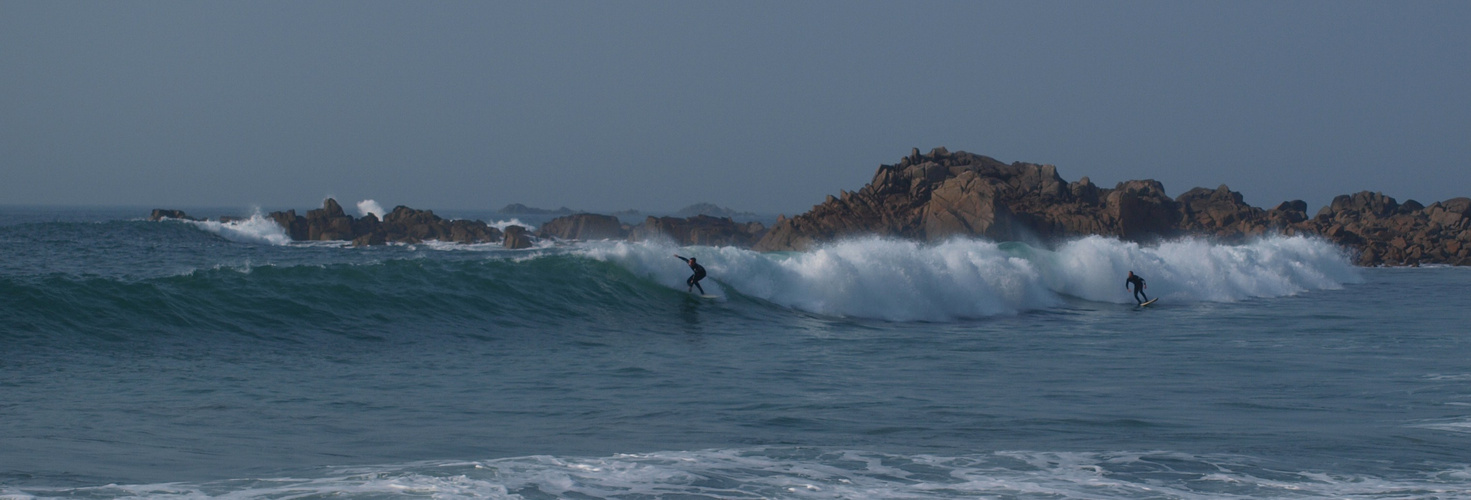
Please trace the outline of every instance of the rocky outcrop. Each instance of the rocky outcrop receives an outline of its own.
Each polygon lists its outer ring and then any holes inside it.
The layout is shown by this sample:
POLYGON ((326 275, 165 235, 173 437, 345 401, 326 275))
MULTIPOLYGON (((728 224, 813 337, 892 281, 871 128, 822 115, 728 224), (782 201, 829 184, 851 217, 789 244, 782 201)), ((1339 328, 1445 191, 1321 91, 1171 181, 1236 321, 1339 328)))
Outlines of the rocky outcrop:
POLYGON ((182 210, 162 209, 153 209, 148 220, 154 221, 158 221, 166 219, 174 219, 196 221, 200 221, 200 219, 189 216, 182 210))
POLYGON ((760 222, 738 223, 729 218, 720 218, 701 215, 687 218, 665 217, 648 217, 644 222, 630 231, 629 240, 636 241, 667 239, 681 245, 730 246, 749 247, 757 241, 766 229, 760 222))
POLYGON ((1000 241, 1015 240, 1046 242, 1086 235, 1110 235, 1135 242, 1195 234, 1229 242, 1275 233, 1320 235, 1353 250, 1360 265, 1417 265, 1428 262, 1471 266, 1471 199, 1458 198, 1425 206, 1410 200, 1403 204, 1379 193, 1364 192, 1339 197, 1313 217, 1308 217, 1306 204, 1300 200, 1286 201, 1267 211, 1245 203, 1242 195, 1226 187, 1192 189, 1173 199, 1167 196, 1163 186, 1155 180, 1125 181, 1110 189, 1096 186, 1086 177, 1068 184, 1052 166, 1023 163, 1006 164, 988 157, 938 148, 925 155, 914 149, 896 165, 880 165, 871 182, 856 192, 843 192, 793 218, 782 217, 753 247, 762 251, 800 250, 848 236, 875 235, 935 241, 957 236, 978 236, 1000 241))
POLYGON ((746 212, 741 212, 728 208, 709 203, 697 203, 683 208, 678 211, 674 215, 678 217, 691 217, 701 215, 732 218, 741 217, 753 217, 757 214, 746 212))
POLYGON ((468 220, 447 220, 439 217, 429 210, 417 210, 403 206, 398 206, 389 213, 384 216, 381 228, 387 241, 399 243, 415 243, 431 240, 460 243, 489 243, 498 241, 503 237, 499 230, 480 221, 468 220))
POLYGON ((1296 226, 1307 232, 1321 235, 1344 246, 1356 249, 1359 265, 1417 265, 1431 263, 1471 265, 1471 199, 1459 198, 1433 203, 1428 207, 1412 200, 1401 203, 1381 193, 1364 191, 1351 195, 1338 196, 1314 217, 1296 226))
MULTIPOLYGON (((1073 182, 1064 181, 1053 166, 1019 162, 1007 164, 988 157, 938 148, 924 155, 916 149, 894 165, 880 165, 869 184, 854 192, 841 191, 802 215, 781 218, 769 229, 757 222, 738 223, 728 217, 650 217, 632 229, 611 215, 571 214, 546 222, 535 235, 521 226, 509 226, 505 234, 479 221, 445 220, 428 211, 399 206, 380 220, 372 214, 358 219, 345 214, 334 199, 300 217, 293 209, 269 214, 294 240, 341 240, 364 246, 432 240, 468 243, 502 242, 508 249, 533 247, 537 237, 555 240, 667 240, 682 245, 734 246, 766 251, 801 250, 846 237, 868 235, 935 241, 961 236, 1046 243, 1087 235, 1106 235, 1133 241, 1147 241, 1193 234, 1232 243, 1267 234, 1316 235, 1351 249, 1357 263, 1364 266, 1437 264, 1471 265, 1471 199, 1459 198, 1423 205, 1411 199, 1402 203, 1381 193, 1366 191, 1338 197, 1311 217, 1302 200, 1285 201, 1270 209, 1255 208, 1229 187, 1193 188, 1172 199, 1157 180, 1131 180, 1104 189, 1085 177, 1073 182)), ((196 220, 181 211, 158 209, 149 218, 196 220)), ((550 212, 513 204, 502 211, 525 213, 550 212)))
POLYGON ((506 249, 522 249, 534 246, 530 233, 525 227, 514 225, 505 227, 503 245, 506 249))
POLYGON ((293 210, 273 212, 267 216, 283 227, 292 239, 298 241, 350 241, 357 246, 380 245, 391 243, 415 244, 430 240, 460 243, 488 243, 500 241, 502 237, 500 231, 480 221, 444 219, 427 210, 418 210, 403 206, 399 206, 379 220, 373 213, 357 219, 347 215, 335 200, 328 198, 321 209, 309 210, 305 216, 300 216, 293 210))
POLYGON ((536 234, 542 238, 554 238, 564 240, 591 240, 622 239, 627 237, 628 229, 614 216, 584 213, 559 217, 543 224, 536 234))
POLYGON ((498 213, 510 215, 560 215, 573 214, 574 211, 566 207, 562 207, 558 209, 554 210, 531 207, 518 203, 514 203, 506 206, 499 210, 498 213))
POLYGON ((308 240, 322 241, 339 240, 352 240, 354 236, 353 218, 345 213, 341 206, 334 199, 328 198, 324 203, 323 208, 308 211, 306 217, 308 236, 308 240))
POLYGON ((1112 189, 1099 188, 1086 178, 1070 184, 1062 179, 1053 166, 1024 163, 1005 164, 988 157, 938 148, 923 156, 916 150, 896 164, 880 166, 872 181, 857 192, 845 192, 830 198, 807 213, 791 218, 782 217, 754 247, 759 250, 803 250, 814 244, 849 236, 867 234, 935 241, 957 236, 980 236, 995 240, 1047 240, 1087 234, 1102 234, 1140 241, 1179 233, 1182 220, 1178 202, 1166 196, 1161 184, 1151 180, 1124 182, 1112 189))

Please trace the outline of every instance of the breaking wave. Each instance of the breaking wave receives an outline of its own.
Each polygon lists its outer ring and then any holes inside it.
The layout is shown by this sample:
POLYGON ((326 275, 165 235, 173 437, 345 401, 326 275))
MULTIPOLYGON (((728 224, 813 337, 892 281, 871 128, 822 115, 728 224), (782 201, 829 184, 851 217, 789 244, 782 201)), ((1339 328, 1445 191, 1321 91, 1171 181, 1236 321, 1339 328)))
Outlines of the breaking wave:
MULTIPOLYGON (((24 288, 31 295, 67 298, 38 304, 65 318, 68 303, 106 299, 97 295, 113 287, 140 287, 137 293, 160 294, 159 300, 193 302, 208 296, 232 307, 258 302, 258 297, 283 296, 308 308, 332 302, 352 314, 370 304, 392 310, 394 298, 409 294, 430 303, 456 303, 467 299, 483 308, 456 312, 455 308, 436 306, 403 313, 439 312, 450 318, 477 317, 510 303, 564 304, 584 314, 633 314, 670 302, 671 291, 685 292, 689 268, 672 255, 696 256, 709 273, 704 290, 737 307, 778 307, 822 315, 898 321, 949 322, 1065 307, 1078 302, 1129 304, 1133 299, 1123 284, 1129 270, 1147 279, 1149 296, 1161 298, 1160 307, 1288 296, 1363 281, 1341 248, 1317 238, 1271 237, 1240 245, 1223 245, 1191 238, 1149 245, 1089 236, 1048 249, 1012 242, 958 239, 932 244, 881 238, 862 238, 832 243, 809 251, 765 253, 731 247, 680 247, 671 243, 602 241, 509 250, 497 245, 422 244, 369 248, 340 248, 344 243, 294 244, 276 223, 258 214, 244 220, 191 222, 186 224, 237 243, 272 246, 269 251, 225 242, 210 254, 218 263, 175 271, 181 263, 131 266, 139 270, 115 281, 96 276, 20 273, 38 278, 0 284, 24 288), (192 280, 189 293, 171 291, 183 280, 192 280), (296 287, 309 287, 311 294, 295 292, 296 287)), ((145 239, 181 237, 160 227, 123 225, 116 230, 148 230, 145 239)), ((559 307, 545 313, 564 316, 572 311, 559 307)))
POLYGON ((1226 302, 1261 297, 1281 297, 1312 290, 1333 289, 1362 280, 1341 249, 1325 241, 1301 237, 1273 237, 1242 245, 1221 245, 1190 238, 1151 247, 1104 237, 1086 237, 1047 251, 1020 243, 996 243, 982 240, 956 239, 937 244, 876 238, 853 239, 798 253, 762 253, 729 247, 684 249, 651 243, 607 243, 586 245, 579 253, 596 259, 614 262, 663 285, 680 289, 689 272, 671 257, 674 252, 697 257, 715 280, 746 296, 813 313, 904 321, 942 321, 993 316, 1061 306, 1068 297, 1100 302, 1129 303, 1133 296, 1124 289, 1124 278, 1130 270, 1148 279, 1148 293, 1171 302, 1226 302))
POLYGON ((291 243, 291 238, 279 224, 257 212, 247 219, 226 222, 214 221, 186 221, 208 231, 235 242, 277 245, 285 245, 291 243))

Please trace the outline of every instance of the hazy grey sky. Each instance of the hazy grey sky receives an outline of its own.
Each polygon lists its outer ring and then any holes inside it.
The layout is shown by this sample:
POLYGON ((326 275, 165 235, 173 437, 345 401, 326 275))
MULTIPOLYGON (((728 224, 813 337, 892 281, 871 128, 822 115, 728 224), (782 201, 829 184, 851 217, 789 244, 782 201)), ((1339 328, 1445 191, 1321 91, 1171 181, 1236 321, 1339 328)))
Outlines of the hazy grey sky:
POLYGON ((1260 207, 1299 197, 1314 211, 1334 195, 1368 189, 1425 203, 1471 192, 1471 2, 805 2, 297 2, 85 2, 0 0, 0 204, 313 207, 330 195, 349 205, 361 199, 426 208, 495 208, 514 202, 546 207, 664 210, 707 201, 744 211, 801 213, 828 194, 864 185, 879 164, 896 162, 913 147, 972 151, 1002 160, 1055 164, 1069 182, 1086 175, 1103 186, 1134 178, 1158 178, 1173 196, 1195 186, 1230 185, 1260 207))

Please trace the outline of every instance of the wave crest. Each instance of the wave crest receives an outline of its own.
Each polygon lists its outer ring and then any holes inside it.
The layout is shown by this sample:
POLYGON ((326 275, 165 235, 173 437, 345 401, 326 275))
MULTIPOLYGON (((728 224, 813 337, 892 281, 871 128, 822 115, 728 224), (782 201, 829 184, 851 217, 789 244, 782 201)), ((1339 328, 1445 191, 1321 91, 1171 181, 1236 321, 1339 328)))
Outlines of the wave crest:
POLYGON ((1148 293, 1175 302, 1227 302, 1256 297, 1279 297, 1311 290, 1331 289, 1362 280, 1341 249, 1326 241, 1302 237, 1272 237, 1242 245, 1221 245, 1198 239, 1184 239, 1151 246, 1094 236, 1072 241, 1050 251, 1021 244, 959 238, 936 244, 869 237, 833 243, 808 252, 767 254, 729 247, 698 247, 683 249, 657 242, 588 244, 578 251, 587 257, 613 262, 666 286, 682 290, 688 271, 671 257, 674 252, 695 256, 709 270, 711 278, 744 295, 812 313, 903 321, 945 321, 993 316, 1056 307, 1069 296, 1097 302, 1128 303, 1133 296, 1124 289, 1124 278, 1131 269, 1148 280, 1148 293))
POLYGON ((287 245, 292 241, 286 230, 274 221, 256 212, 250 218, 225 222, 215 221, 187 221, 196 226, 230 240, 243 243, 251 243, 277 245, 287 245))

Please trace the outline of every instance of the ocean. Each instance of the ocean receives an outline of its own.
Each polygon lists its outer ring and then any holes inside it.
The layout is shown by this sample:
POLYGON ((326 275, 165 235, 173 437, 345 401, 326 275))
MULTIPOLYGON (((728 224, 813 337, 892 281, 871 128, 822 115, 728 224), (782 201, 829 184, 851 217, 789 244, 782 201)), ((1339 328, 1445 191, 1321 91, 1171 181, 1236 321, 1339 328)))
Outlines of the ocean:
POLYGON ((650 242, 547 243, 525 250, 434 243, 360 248, 331 243, 294 243, 263 218, 234 223, 143 220, 146 210, 0 207, 0 498, 516 498, 520 499, 1155 498, 1471 498, 1471 268, 1356 268, 1339 248, 1318 239, 1271 237, 1235 246, 1188 238, 1148 246, 1093 236, 1053 247, 963 239, 931 244, 860 237, 795 254, 650 242), (695 256, 709 271, 707 300, 685 293, 688 270, 674 255, 695 256), (1140 309, 1122 284, 1129 270, 1144 276, 1158 304, 1140 309))

